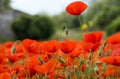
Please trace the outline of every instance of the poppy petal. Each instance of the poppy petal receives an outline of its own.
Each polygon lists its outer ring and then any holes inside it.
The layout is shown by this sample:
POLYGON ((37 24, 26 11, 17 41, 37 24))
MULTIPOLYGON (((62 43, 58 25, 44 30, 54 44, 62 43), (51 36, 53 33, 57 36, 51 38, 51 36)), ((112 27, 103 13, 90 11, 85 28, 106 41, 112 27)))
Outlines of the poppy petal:
POLYGON ((77 1, 75 1, 71 3, 66 7, 66 10, 69 14, 74 15, 79 15, 87 8, 87 4, 83 3, 85 2, 77 1))

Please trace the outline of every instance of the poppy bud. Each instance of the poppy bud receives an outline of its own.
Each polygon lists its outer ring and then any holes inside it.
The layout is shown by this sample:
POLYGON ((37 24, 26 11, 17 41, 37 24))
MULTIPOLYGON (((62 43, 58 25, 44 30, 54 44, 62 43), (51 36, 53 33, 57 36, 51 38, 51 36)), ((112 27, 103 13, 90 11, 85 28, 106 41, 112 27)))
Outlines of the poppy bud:
POLYGON ((99 70, 97 66, 94 68, 94 73, 95 71, 98 75, 99 74, 99 70))
POLYGON ((11 52, 13 56, 16 51, 16 46, 15 43, 11 49, 11 52))
POLYGON ((66 72, 66 75, 67 79, 71 79, 71 74, 68 72, 66 72))
POLYGON ((97 52, 98 56, 99 56, 103 55, 102 54, 101 50, 98 50, 98 54, 97 52))
POLYGON ((85 61, 81 59, 80 61, 80 65, 81 67, 84 63, 85 65, 85 61))
POLYGON ((58 57, 58 61, 62 63, 63 64, 65 64, 65 60, 59 56, 58 57))
POLYGON ((92 53, 89 53, 88 56, 89 62, 92 58, 92 53))

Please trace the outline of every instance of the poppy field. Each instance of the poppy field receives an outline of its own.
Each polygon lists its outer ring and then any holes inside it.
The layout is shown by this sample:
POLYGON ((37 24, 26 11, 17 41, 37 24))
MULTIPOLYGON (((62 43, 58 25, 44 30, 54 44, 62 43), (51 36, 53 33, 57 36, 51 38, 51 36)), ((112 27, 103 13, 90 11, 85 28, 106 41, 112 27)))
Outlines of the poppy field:
POLYGON ((119 79, 120 75, 120 66, 119 68, 120 62, 120 32, 119 32, 108 37, 104 40, 102 40, 103 32, 93 32, 85 34, 83 40, 75 41, 68 39, 67 39, 63 41, 52 40, 46 41, 38 41, 29 39, 25 39, 21 41, 11 42, 6 42, 0 45, 0 79, 119 79))
MULTIPOLYGON (((47 40, 49 41, 44 40, 40 41, 27 38, 23 40, 18 40, 14 42, 12 41, 7 41, 1 44, 0 45, 0 79, 120 79, 120 32, 118 32, 114 34, 103 39, 101 38, 104 36, 104 32, 102 31, 84 33, 82 39, 78 40, 71 40, 68 36, 67 38, 68 33, 68 29, 65 30, 66 35, 66 39, 58 41, 59 40, 47 40)), ((83 2, 79 1, 75 1, 71 3, 66 7, 66 12, 73 16, 78 16, 83 12, 85 11, 88 6, 83 2)))

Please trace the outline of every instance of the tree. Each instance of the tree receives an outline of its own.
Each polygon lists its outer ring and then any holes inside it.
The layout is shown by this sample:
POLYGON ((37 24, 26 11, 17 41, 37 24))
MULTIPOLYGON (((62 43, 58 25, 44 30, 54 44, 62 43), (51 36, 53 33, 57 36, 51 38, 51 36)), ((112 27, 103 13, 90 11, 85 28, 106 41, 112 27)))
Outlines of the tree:
POLYGON ((119 22, 118 24, 118 19, 116 22, 116 18, 120 16, 120 4, 119 6, 120 2, 119 0, 94 0, 92 4, 90 5, 90 9, 89 7, 86 17, 87 15, 87 21, 92 20, 94 24, 94 26, 99 28, 101 30, 106 30, 106 27, 108 29, 109 27, 109 29, 113 27, 116 29, 111 29, 111 32, 107 30, 108 35, 109 34, 117 32, 116 28, 118 28, 119 22), (109 32, 111 33, 108 33, 109 32))
POLYGON ((15 34, 17 39, 21 40, 27 38, 35 39, 38 40, 47 39, 53 34, 55 30, 54 29, 54 22, 51 20, 52 19, 47 16, 36 16, 38 15, 34 16, 27 15, 23 15, 21 16, 15 20, 13 22, 11 26, 13 30, 13 31, 15 34))
POLYGON ((104 9, 104 10, 99 12, 97 15, 96 13, 96 15, 93 19, 93 20, 95 24, 95 26, 97 26, 101 28, 101 29, 105 29, 103 28, 105 27, 114 20, 116 19, 116 16, 117 18, 120 13, 119 8, 114 6, 109 6, 105 8, 104 9))
MULTIPOLYGON (((113 6, 117 6, 115 7, 120 8, 120 4, 119 6, 120 2, 119 0, 93 0, 91 4, 90 3, 89 7, 87 11, 87 15, 86 13, 87 19, 88 21, 93 19, 94 18, 97 13, 98 15, 98 13, 103 11, 106 10, 106 8, 113 6)), ((107 11, 108 11, 109 10, 107 10, 107 11)))
POLYGON ((0 0, 0 11, 3 11, 10 8, 10 4, 9 6, 10 0, 0 0))
POLYGON ((115 17, 117 18, 111 22, 111 23, 107 25, 105 29, 108 35, 111 35, 115 33, 120 31, 120 15, 119 17, 115 17))

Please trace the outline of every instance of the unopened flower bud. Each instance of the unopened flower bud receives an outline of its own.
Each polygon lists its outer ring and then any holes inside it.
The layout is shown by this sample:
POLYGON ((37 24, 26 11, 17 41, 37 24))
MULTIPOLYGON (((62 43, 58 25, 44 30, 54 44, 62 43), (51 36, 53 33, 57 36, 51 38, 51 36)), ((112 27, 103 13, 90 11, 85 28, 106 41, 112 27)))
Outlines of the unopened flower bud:
POLYGON ((13 56, 16 51, 16 46, 15 43, 11 49, 11 52, 13 56))
POLYGON ((98 56, 99 56, 103 55, 102 54, 101 50, 98 50, 98 54, 97 52, 98 56))
POLYGON ((80 66, 82 66, 85 62, 85 61, 81 59, 80 62, 80 66))
POLYGON ((71 79, 71 75, 70 72, 66 72, 66 75, 67 79, 71 79))
POLYGON ((56 77, 59 77, 59 75, 60 74, 56 73, 56 77))
POLYGON ((92 58, 92 53, 89 53, 88 55, 88 59, 91 60, 92 58))
POLYGON ((97 66, 94 68, 94 73, 95 71, 98 75, 99 74, 99 70, 97 66))
POLYGON ((65 28, 65 32, 66 36, 68 36, 68 32, 69 33, 67 28, 66 30, 65 28))
POLYGON ((60 56, 58 56, 58 61, 62 63, 63 64, 65 64, 65 60, 60 56))

